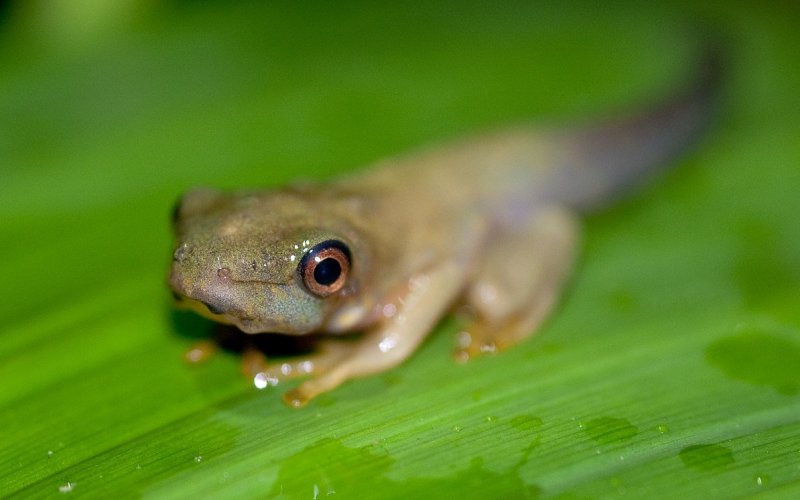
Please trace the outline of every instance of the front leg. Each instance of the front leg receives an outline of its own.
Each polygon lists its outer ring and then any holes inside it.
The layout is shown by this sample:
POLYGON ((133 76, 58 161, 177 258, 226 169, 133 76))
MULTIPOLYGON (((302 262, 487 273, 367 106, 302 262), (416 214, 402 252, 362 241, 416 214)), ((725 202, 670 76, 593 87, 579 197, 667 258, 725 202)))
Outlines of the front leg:
MULTIPOLYGON (((284 401, 292 407, 302 407, 315 397, 331 390, 350 379, 385 371, 400 364, 412 354, 449 308, 461 290, 465 281, 464 271, 456 260, 449 260, 411 277, 401 293, 386 302, 384 319, 355 343, 347 344, 338 343, 334 349, 328 349, 312 358, 311 363, 306 365, 314 378, 304 382, 284 395, 284 401)), ((256 380, 272 377, 276 380, 282 378, 279 365, 256 375, 256 380)), ((302 369, 286 375, 302 375, 302 369)))

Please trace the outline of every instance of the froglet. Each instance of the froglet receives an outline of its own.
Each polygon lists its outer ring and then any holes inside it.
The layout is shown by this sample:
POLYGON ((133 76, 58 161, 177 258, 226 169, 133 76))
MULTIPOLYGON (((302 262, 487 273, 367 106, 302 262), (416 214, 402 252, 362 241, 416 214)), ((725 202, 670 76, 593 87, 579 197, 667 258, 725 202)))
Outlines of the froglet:
POLYGON ((307 379, 283 396, 288 405, 298 407, 348 380, 389 370, 410 357, 444 315, 462 305, 472 312, 457 340, 456 357, 461 360, 506 348, 529 337, 553 309, 569 275, 579 242, 578 215, 606 204, 653 171, 674 161, 708 128, 719 80, 716 57, 704 57, 690 81, 676 92, 637 113, 571 127, 559 128, 520 126, 460 140, 377 163, 373 167, 324 184, 301 184, 282 189, 223 192, 202 187, 184 194, 173 217, 177 243, 168 280, 178 302, 217 322, 234 325, 248 334, 324 334, 316 352, 287 363, 266 362, 254 377, 261 388, 296 376, 307 379), (356 341, 341 336, 362 331, 356 341))

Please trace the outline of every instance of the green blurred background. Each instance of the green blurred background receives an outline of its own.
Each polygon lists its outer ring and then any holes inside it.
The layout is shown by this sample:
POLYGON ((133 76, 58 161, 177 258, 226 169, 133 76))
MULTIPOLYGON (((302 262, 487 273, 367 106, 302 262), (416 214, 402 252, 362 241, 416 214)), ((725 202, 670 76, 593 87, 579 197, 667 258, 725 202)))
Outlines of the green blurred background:
POLYGON ((422 3, 31 0, 3 3, 0 9, 0 263, 0 496, 181 497, 192 495, 315 497, 495 496, 576 498, 733 496, 760 493, 789 498, 800 494, 800 237, 797 220, 800 179, 800 67, 796 41, 800 10, 795 2, 657 3, 435 1, 422 3), (698 25, 720 34, 730 52, 724 109, 710 138, 662 182, 588 221, 583 261, 562 307, 537 337, 512 351, 460 366, 449 358, 457 325, 447 320, 412 360, 390 373, 349 383, 298 412, 283 406, 277 392, 257 392, 239 373, 237 355, 226 352, 202 366, 185 366, 180 357, 195 337, 208 336, 213 327, 202 319, 172 312, 164 281, 171 248, 168 215, 175 198, 191 186, 274 186, 299 178, 324 179, 403 151, 468 132, 527 121, 559 123, 601 115, 666 93, 690 71, 698 25))

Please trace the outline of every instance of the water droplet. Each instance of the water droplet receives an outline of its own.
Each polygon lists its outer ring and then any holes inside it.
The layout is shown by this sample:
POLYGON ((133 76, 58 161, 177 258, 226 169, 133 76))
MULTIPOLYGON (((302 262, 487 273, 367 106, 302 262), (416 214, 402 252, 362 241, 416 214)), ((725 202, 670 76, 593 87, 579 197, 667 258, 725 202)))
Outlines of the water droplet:
POLYGON ((453 426, 452 430, 457 433, 462 431, 463 429, 463 427, 458 425, 454 425, 456 426, 453 426))
POLYGON ((660 433, 661 434, 665 434, 669 432, 669 427, 665 424, 660 424, 656 427, 656 431, 660 433))
POLYGON ((680 458, 687 467, 705 471, 725 468, 735 462, 732 451, 728 448, 718 444, 701 444, 697 445, 693 445, 683 448, 679 453, 680 458))
POLYGON ((485 343, 481 344, 479 348, 481 353, 488 354, 492 354, 496 352, 497 350, 497 345, 492 342, 487 342, 489 343, 485 343))
POLYGON ((625 441, 638 435, 639 431, 637 427, 633 425, 627 420, 622 418, 606 417, 601 417, 593 419, 581 424, 581 428, 588 434, 591 439, 600 444, 610 444, 625 441))
POLYGON ((68 493, 73 491, 76 483, 68 482, 67 483, 58 487, 58 491, 61 493, 68 493))
POLYGON ((466 349, 470 346, 472 342, 472 338, 471 334, 467 331, 462 331, 457 334, 456 339, 456 344, 458 348, 462 349, 466 349))
POLYGON ((377 457, 389 456, 389 452, 387 448, 379 442, 375 442, 357 449, 362 457, 368 459, 372 458, 377 457))
POLYGON ((52 450, 48 450, 47 453, 47 455, 48 457, 53 456, 54 452, 52 450))
POLYGON ((199 456, 195 456, 194 459, 195 462, 198 463, 202 462, 203 458, 201 455, 197 455, 199 456))
POLYGON ((279 384, 279 379, 264 372, 260 372, 255 375, 253 381, 254 384, 257 389, 263 389, 269 386, 275 386, 279 384))
POLYGON ((769 475, 765 474, 760 474, 756 476, 755 481, 758 486, 765 486, 770 482, 771 478, 769 475))
POLYGON ((294 498, 313 498, 314 491, 313 486, 318 485, 318 498, 370 498, 380 495, 401 498, 418 498, 421 492, 464 491, 465 485, 477 496, 489 497, 493 489, 497 491, 497 484, 504 491, 516 492, 518 497, 541 498, 544 492, 537 485, 524 483, 519 476, 519 468, 526 463, 527 456, 519 463, 501 472, 486 469, 482 457, 462 457, 469 461, 469 467, 454 470, 451 474, 435 478, 425 477, 397 480, 392 477, 392 471, 395 460, 387 450, 381 450, 379 443, 363 448, 348 448, 336 439, 325 438, 284 459, 271 490, 262 496, 294 498), (342 470, 357 470, 370 472, 351 476, 342 476, 342 470))
POLYGON ((499 417, 492 415, 485 417, 486 422, 493 423, 497 421, 499 417))
POLYGON ((380 341, 378 346, 380 351, 384 353, 387 353, 393 349, 398 343, 398 338, 397 334, 393 333, 389 333, 380 341))
POLYGON ((398 309, 397 309, 396 305, 392 303, 389 303, 384 305, 382 309, 382 313, 385 318, 392 318, 396 314, 398 309))
POLYGON ((542 419, 538 417, 531 415, 524 414, 513 417, 510 422, 511 426, 521 431, 525 431, 538 430, 542 425, 542 419))
POLYGON ((707 347, 705 353, 706 361, 712 366, 720 370, 730 378, 755 385, 769 386, 781 394, 792 396, 800 393, 800 345, 786 338, 770 333, 751 330, 716 340, 707 347))

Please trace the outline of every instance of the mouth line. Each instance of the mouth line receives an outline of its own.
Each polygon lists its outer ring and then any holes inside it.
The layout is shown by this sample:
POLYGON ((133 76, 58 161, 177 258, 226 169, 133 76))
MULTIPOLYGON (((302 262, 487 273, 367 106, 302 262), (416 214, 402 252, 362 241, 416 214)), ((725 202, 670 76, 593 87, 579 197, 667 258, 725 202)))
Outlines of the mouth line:
POLYGON ((224 311, 206 302, 200 301, 199 301, 202 305, 206 307, 209 312, 215 315, 224 315, 225 313, 224 311))
POLYGON ((173 291, 173 295, 177 307, 190 310, 206 318, 220 323, 233 325, 244 324, 254 321, 252 317, 241 317, 219 309, 207 303, 181 294, 173 291))
POLYGON ((242 284, 257 284, 268 285, 283 286, 287 285, 291 283, 291 281, 281 282, 272 281, 256 279, 245 279, 230 277, 226 278, 233 283, 242 284))
POLYGON ((203 316, 216 321, 225 322, 224 320, 229 314, 205 302, 174 292, 172 292, 178 307, 191 310, 203 316))

